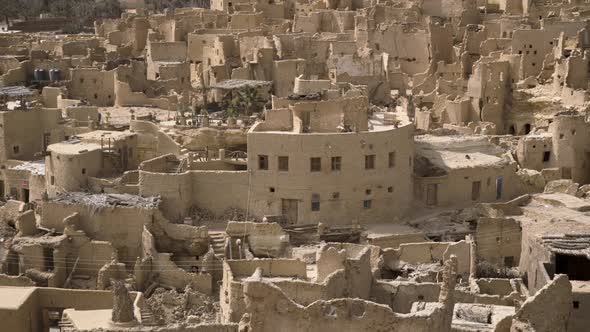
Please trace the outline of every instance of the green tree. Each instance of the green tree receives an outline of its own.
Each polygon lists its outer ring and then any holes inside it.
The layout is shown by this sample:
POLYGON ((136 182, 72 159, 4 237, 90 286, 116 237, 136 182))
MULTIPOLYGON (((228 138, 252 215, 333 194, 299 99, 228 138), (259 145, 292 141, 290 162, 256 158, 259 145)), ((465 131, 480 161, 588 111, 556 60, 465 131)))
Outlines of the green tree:
POLYGON ((238 90, 236 95, 234 99, 234 103, 239 112, 246 115, 251 115, 256 112, 262 110, 265 100, 261 98, 257 88, 250 86, 246 86, 238 90))
POLYGON ((109 18, 116 18, 121 16, 122 9, 118 0, 55 0, 50 2, 49 8, 49 12, 55 16, 71 18, 70 22, 64 30, 69 33, 77 33, 84 29, 84 27, 91 27, 94 21, 98 19, 109 18))
POLYGON ((20 14, 23 9, 23 5, 21 1, 19 0, 0 0, 0 7, 2 10, 2 15, 8 28, 10 21, 11 18, 15 18, 19 17, 20 14))

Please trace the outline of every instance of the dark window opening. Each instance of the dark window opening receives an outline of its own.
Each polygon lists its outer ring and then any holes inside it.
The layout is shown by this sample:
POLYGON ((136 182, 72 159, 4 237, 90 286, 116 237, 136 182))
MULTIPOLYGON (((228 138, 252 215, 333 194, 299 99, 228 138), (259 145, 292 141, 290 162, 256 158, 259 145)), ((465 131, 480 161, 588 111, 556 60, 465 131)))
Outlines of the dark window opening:
POLYGON ((375 155, 366 155, 365 158, 365 169, 374 169, 375 167, 375 155))
POLYGON ((53 252, 53 248, 45 247, 43 248, 44 262, 44 266, 46 271, 53 271, 54 269, 54 263, 53 252))
POLYGON ((13 146, 13 152, 14 154, 18 154, 20 152, 20 148, 17 144, 16 146, 13 146))
POLYGON ((314 211, 320 211, 320 198, 319 194, 312 194, 311 203, 311 210, 314 211))
POLYGON ((389 168, 394 168, 395 166, 396 158, 396 154, 395 152, 391 152, 389 153, 388 164, 389 168))
POLYGON ((368 199, 369 200, 364 200, 363 203, 363 208, 366 209, 370 209, 372 205, 372 200, 368 199))
POLYGON ((512 256, 507 256, 505 257, 504 258, 504 266, 509 268, 514 267, 514 257, 512 256))
POLYGON ((573 308, 575 309, 579 309, 580 303, 579 305, 579 301, 573 301, 573 308))
POLYGON ((259 170, 268 170, 268 156, 266 155, 259 155, 258 158, 258 162, 259 170))
POLYGON ((332 157, 331 160, 331 167, 332 171, 340 171, 341 169, 341 157, 332 157))
POLYGON ((555 257, 555 274, 567 274, 570 280, 575 280, 586 281, 590 280, 590 260, 584 256, 576 256, 572 255, 556 254, 555 257))
POLYGON ((317 172, 321 171, 321 158, 317 157, 312 157, 314 158, 310 158, 310 168, 311 172, 317 172))
POLYGON ((279 156, 278 159, 278 170, 281 171, 285 171, 285 172, 289 170, 289 158, 286 156, 279 156))
POLYGON ((269 187, 269 192, 274 193, 275 192, 275 188, 273 187, 269 187))
POLYGON ((550 161, 550 157, 551 153, 550 151, 545 151, 543 155, 543 162, 546 162, 550 161))
POLYGON ((526 135, 530 133, 531 129, 531 125, 527 123, 527 124, 524 125, 524 134, 526 135))

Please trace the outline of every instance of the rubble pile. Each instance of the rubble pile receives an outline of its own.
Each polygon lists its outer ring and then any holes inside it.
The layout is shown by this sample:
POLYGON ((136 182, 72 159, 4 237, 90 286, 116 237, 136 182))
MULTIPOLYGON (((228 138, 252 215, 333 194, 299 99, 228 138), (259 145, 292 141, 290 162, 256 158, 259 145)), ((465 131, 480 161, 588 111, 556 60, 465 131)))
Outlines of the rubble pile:
POLYGON ((193 290, 187 287, 181 292, 174 290, 169 290, 160 287, 156 289, 150 297, 146 299, 146 304, 148 309, 153 315, 156 322, 161 325, 183 322, 194 324, 199 323, 213 323, 217 321, 217 316, 219 312, 219 301, 212 297, 193 290))

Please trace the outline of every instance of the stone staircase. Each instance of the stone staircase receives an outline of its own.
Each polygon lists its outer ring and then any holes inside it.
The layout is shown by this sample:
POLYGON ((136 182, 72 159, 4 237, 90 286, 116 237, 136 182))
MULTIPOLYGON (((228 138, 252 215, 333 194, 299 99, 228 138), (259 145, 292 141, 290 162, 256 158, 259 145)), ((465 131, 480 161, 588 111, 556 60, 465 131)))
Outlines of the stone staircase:
POLYGON ((63 318, 59 321, 58 326, 60 329, 60 331, 72 331, 74 330, 74 326, 73 324, 68 317, 61 317, 63 318))
POLYGON ((158 325, 156 323, 153 315, 149 310, 145 309, 141 309, 140 314, 141 312, 141 322, 142 326, 154 326, 158 325))
POLYGON ((221 258, 225 258, 225 233, 223 232, 219 232, 209 231, 210 244, 213 246, 214 251, 217 256, 221 258))
POLYGON ((173 160, 168 160, 166 163, 166 173, 178 173, 180 172, 182 167, 182 162, 179 160, 175 159, 173 160))

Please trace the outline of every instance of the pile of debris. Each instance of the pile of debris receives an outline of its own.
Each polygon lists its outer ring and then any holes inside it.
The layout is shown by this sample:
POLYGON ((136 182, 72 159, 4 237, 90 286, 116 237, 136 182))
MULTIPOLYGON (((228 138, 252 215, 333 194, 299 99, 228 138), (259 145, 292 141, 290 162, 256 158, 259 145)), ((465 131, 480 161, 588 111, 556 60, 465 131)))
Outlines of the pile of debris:
POLYGON ((189 217, 192 219, 193 225, 201 225, 205 224, 209 222, 215 221, 215 215, 210 211, 206 209, 198 207, 199 206, 193 206, 189 208, 189 217))
POLYGON ((243 210, 239 208, 233 207, 228 207, 219 218, 220 221, 242 221, 246 220, 246 212, 243 210))
POLYGON ((227 208, 221 215, 217 216, 209 210, 196 206, 192 206, 189 210, 189 216, 192 220, 193 225, 197 225, 202 226, 221 223, 229 221, 242 221, 246 220, 246 212, 240 208, 232 207, 227 208))
POLYGON ((217 322, 217 318, 219 311, 219 301, 212 297, 198 292, 188 287, 182 293, 175 290, 168 290, 164 288, 157 288, 154 292, 146 301, 147 308, 151 311, 155 321, 158 325, 166 325, 174 323, 184 322, 192 324, 203 323, 212 323, 217 322))
POLYGON ((160 197, 155 196, 153 197, 142 197, 137 195, 125 194, 93 194, 81 192, 65 192, 58 195, 53 201, 71 204, 79 204, 100 207, 127 206, 151 209, 158 208, 160 201, 160 197))
POLYGON ((427 217, 427 218, 408 223, 409 225, 418 229, 424 232, 428 238, 434 241, 449 241, 451 242, 463 240, 466 235, 474 233, 479 215, 477 209, 473 208, 462 209, 442 212, 434 216, 427 217))

